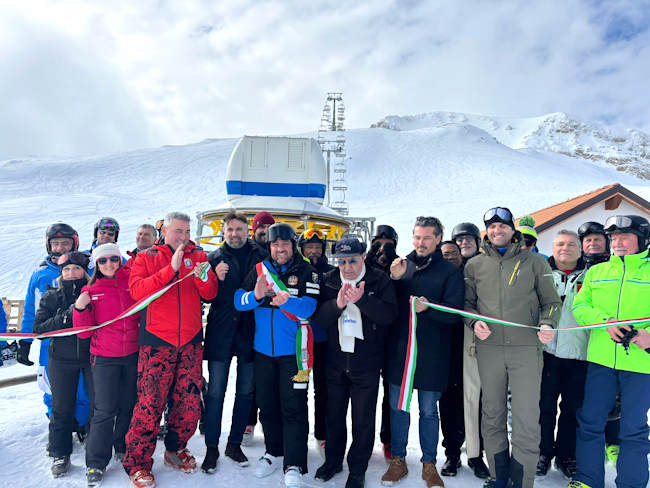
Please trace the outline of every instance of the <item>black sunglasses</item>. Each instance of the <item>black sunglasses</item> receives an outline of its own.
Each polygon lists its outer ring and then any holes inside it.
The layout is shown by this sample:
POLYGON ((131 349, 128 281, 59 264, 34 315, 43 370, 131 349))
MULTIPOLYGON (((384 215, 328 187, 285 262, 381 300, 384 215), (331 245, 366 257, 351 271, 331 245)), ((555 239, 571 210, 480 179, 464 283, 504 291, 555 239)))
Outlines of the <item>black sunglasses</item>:
POLYGON ((116 263, 120 262, 121 258, 118 256, 111 256, 109 257, 102 257, 97 259, 96 262, 101 265, 102 265, 106 264, 109 260, 111 261, 109 262, 116 263))

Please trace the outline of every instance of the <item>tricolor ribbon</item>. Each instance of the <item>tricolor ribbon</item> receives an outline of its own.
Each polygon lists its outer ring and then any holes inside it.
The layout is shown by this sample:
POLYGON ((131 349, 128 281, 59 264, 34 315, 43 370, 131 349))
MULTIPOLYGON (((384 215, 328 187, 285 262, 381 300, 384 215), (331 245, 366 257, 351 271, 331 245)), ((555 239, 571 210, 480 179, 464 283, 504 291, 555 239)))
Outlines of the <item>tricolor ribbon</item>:
MULTIPOLYGON (((165 293, 172 287, 189 277, 195 275, 193 270, 185 276, 177 280, 148 296, 138 301, 113 319, 98 325, 84 328, 67 328, 41 334, 25 333, 8 333, 0 334, 0 340, 23 339, 47 339, 55 337, 62 337, 74 335, 84 332, 95 330, 104 327, 141 311, 165 293)), ((209 264, 201 269, 200 279, 207 282, 207 272, 209 268, 209 264)))
MULTIPOLYGON (((410 303, 409 332, 405 362, 398 406, 399 409, 409 413, 412 395, 415 372, 417 360, 417 339, 416 335, 417 327, 417 315, 414 309, 414 303, 418 298, 411 296, 410 303)), ((459 315, 465 317, 510 327, 515 327, 542 330, 541 326, 534 326, 513 322, 437 304, 421 301, 421 304, 439 311, 459 315)), ((650 317, 643 318, 620 320, 587 325, 581 325, 563 328, 564 329, 553 329, 557 331, 587 330, 607 328, 609 327, 627 325, 633 325, 650 322, 650 317)))
MULTIPOLYGON (((298 317, 283 309, 280 310, 291 320, 298 322, 299 326, 296 335, 296 357, 298 372, 292 379, 296 382, 308 382, 310 372, 313 367, 313 333, 308 321, 298 317)), ((287 287, 269 267, 270 265, 264 261, 256 264, 257 275, 265 278, 267 285, 271 287, 276 294, 280 291, 288 292, 287 287)))

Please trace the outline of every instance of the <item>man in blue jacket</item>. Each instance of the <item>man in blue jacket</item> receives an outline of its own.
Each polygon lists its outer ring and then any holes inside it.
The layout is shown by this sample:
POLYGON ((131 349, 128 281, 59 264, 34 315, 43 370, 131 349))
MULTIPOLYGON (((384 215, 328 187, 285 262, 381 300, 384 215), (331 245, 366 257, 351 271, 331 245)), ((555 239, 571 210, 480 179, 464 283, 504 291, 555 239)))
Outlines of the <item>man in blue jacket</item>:
POLYGON ((270 255, 252 271, 234 297, 235 307, 240 311, 254 310, 255 323, 254 346, 254 365, 256 396, 265 437, 266 452, 256 466, 255 475, 260 478, 270 475, 279 467, 280 457, 284 456, 285 485, 292 488, 301 486, 302 474, 307 473, 307 439, 308 435, 307 384, 295 382, 294 378, 298 372, 296 353, 296 337, 300 324, 298 319, 307 320, 315 310, 319 293, 318 276, 314 268, 297 254, 295 232, 289 224, 278 223, 269 227, 267 233, 270 255))
MULTIPOLYGON (((58 222, 49 226, 46 231, 46 248, 48 255, 31 276, 25 300, 23 319, 20 332, 32 334, 34 321, 41 297, 49 287, 57 287, 56 281, 61 272, 57 263, 59 258, 65 253, 78 250, 79 242, 78 233, 68 224, 58 222)), ((51 393, 47 369, 49 340, 41 340, 38 374, 38 385, 44 393, 44 402, 48 409, 48 418, 51 414, 51 393)), ((84 426, 87 422, 90 411, 90 404, 84 381, 81 376, 77 393, 77 404, 75 414, 79 426, 84 426)), ((18 362, 27 366, 33 366, 33 362, 29 360, 29 355, 32 339, 20 340, 17 358, 18 362)))

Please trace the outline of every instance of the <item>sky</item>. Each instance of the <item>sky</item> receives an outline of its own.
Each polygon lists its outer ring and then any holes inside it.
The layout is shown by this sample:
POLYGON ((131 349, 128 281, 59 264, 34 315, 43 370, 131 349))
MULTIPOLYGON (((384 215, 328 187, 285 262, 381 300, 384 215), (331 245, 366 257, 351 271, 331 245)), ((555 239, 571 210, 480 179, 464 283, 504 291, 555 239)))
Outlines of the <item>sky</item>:
POLYGON ((212 138, 301 133, 317 129, 327 91, 343 91, 348 128, 366 127, 388 115, 409 115, 440 110, 512 117, 531 117, 553 112, 565 112, 584 121, 600 122, 615 127, 650 131, 650 0, 531 0, 491 1, 342 0, 214 1, 114 0, 110 2, 71 0, 31 0, 27 2, 0 1, 0 160, 37 156, 82 156, 172 144, 186 144, 212 138))

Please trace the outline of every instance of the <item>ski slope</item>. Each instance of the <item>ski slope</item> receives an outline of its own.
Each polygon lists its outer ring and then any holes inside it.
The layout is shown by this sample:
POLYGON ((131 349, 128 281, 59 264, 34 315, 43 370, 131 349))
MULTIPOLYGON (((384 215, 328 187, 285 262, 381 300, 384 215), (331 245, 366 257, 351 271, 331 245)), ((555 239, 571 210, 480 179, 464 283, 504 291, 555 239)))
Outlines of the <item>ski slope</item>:
MULTIPOLYGON (((402 255, 410 251, 410 234, 414 218, 419 215, 437 215, 446 227, 446 238, 454 225, 464 220, 480 224, 483 212, 494 205, 507 206, 519 216, 617 181, 650 201, 649 182, 618 171, 608 164, 558 154, 538 141, 534 148, 516 143, 527 135, 534 122, 511 121, 510 126, 519 128, 505 144, 478 121, 459 117, 454 120, 425 120, 409 126, 347 130, 348 180, 351 215, 377 217, 377 224, 392 224, 400 235, 398 250, 402 255)), ((237 139, 215 139, 182 146, 173 146, 82 158, 33 158, 0 162, 0 223, 0 296, 23 299, 30 275, 45 255, 44 232, 49 223, 65 220, 79 231, 82 250, 91 246, 93 224, 102 216, 114 216, 121 224, 119 243, 124 251, 134 247, 136 227, 145 222, 154 223, 172 209, 193 214, 219 206, 225 199, 225 172, 228 159, 237 139)), ((48 420, 35 382, 0 390, 0 457, 3 461, 3 476, 14 486, 47 488, 85 486, 83 449, 76 443, 70 476, 54 481, 49 474, 51 460, 45 456, 48 420)), ((241 486, 281 487, 281 474, 260 481, 253 477, 252 468, 242 469, 221 457, 217 475, 175 473, 162 464, 162 443, 155 453, 154 473, 160 487, 191 483, 194 487, 241 486)), ((404 488, 422 487, 416 418, 413 414, 408 453, 409 477, 399 485, 404 488)), ((323 486, 312 477, 321 461, 310 433, 309 473, 305 478, 305 486, 344 487, 348 469, 323 486)), ((366 487, 380 487, 379 480, 386 468, 378 437, 366 478, 366 487)), ((456 478, 444 478, 447 487, 469 488, 482 485, 465 466, 456 478)), ((103 487, 125 486, 128 480, 120 465, 110 464, 103 487)), ((566 486, 567 482, 555 469, 535 484, 541 488, 566 486)), ((221 448, 223 454, 233 402, 233 391, 227 390, 221 448)), ((36 371, 17 364, 0 369, 0 379, 36 371)), ((197 433, 188 444, 200 464, 205 452, 203 440, 197 433)), ((264 452, 259 428, 254 446, 244 449, 252 462, 264 452)), ((607 487, 614 486, 614 468, 607 467, 607 487)), ((438 468, 444 463, 444 451, 439 447, 438 468)), ((37 361, 38 347, 32 347, 32 360, 37 361)))

